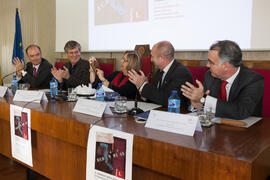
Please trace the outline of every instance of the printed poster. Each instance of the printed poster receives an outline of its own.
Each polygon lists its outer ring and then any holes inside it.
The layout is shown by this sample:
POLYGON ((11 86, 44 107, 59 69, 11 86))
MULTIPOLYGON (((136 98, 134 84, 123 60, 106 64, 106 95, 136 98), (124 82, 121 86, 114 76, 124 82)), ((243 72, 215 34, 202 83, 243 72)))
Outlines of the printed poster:
POLYGON ((11 137, 11 141, 12 157, 32 167, 33 167, 32 158, 31 134, 31 128, 30 109, 23 108, 19 106, 14 105, 10 105, 10 119, 11 137))
POLYGON ((123 132, 102 127, 97 126, 93 126, 89 131, 87 151, 87 167, 86 174, 87 180, 132 180, 132 162, 133 140, 133 135, 123 132))

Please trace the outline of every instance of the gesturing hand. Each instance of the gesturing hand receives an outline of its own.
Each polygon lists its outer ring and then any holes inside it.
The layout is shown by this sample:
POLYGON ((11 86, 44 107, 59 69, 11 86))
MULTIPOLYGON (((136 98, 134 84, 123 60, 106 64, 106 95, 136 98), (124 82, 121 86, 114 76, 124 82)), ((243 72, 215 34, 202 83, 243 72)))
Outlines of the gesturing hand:
POLYGON ((24 62, 22 61, 17 57, 12 60, 16 68, 16 71, 24 69, 24 62))
POLYGON ((138 73, 133 69, 129 71, 128 72, 129 79, 137 88, 138 90, 142 85, 147 79, 148 78, 144 75, 143 71, 140 70, 140 74, 138 73))
POLYGON ((63 67, 64 69, 62 71, 62 78, 67 79, 69 79, 70 75, 69 71, 64 65, 63 67))
POLYGON ((182 94, 186 97, 192 101, 197 102, 201 101, 200 100, 204 95, 204 88, 202 84, 199 80, 196 80, 196 82, 198 86, 198 88, 196 87, 192 84, 188 82, 187 81, 184 86, 183 84, 181 87, 182 94))
POLYGON ((59 83, 61 83, 63 81, 62 72, 64 70, 57 70, 54 66, 51 70, 51 74, 56 78, 59 83))

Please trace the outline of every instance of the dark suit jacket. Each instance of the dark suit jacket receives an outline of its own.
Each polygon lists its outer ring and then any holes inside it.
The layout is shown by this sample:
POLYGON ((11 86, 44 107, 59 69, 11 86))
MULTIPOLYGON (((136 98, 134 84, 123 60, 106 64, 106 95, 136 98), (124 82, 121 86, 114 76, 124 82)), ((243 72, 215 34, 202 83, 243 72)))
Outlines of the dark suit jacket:
POLYGON ((167 107, 168 103, 168 99, 171 94, 172 90, 177 90, 178 92, 178 96, 180 97, 181 101, 181 106, 187 107, 189 103, 189 100, 185 97, 182 94, 180 90, 182 84, 183 84, 187 81, 193 84, 193 80, 192 75, 188 68, 186 67, 182 64, 181 63, 174 60, 174 61, 166 75, 163 81, 162 86, 158 91, 157 87, 160 74, 160 70, 157 70, 154 77, 153 82, 152 84, 147 83, 143 88, 141 93, 142 97, 146 98, 154 102, 154 103, 162 105, 163 107, 167 107))
MULTIPOLYGON (((88 85, 90 81, 90 77, 89 68, 90 68, 89 63, 88 61, 81 59, 75 64, 76 67, 75 71, 73 75, 70 74, 70 75, 69 79, 63 79, 62 89, 66 89, 70 87, 74 88, 80 85, 88 85)), ((72 66, 70 62, 64 64, 65 67, 70 70, 72 66)))
MULTIPOLYGON (((242 119, 246 118, 250 116, 262 116, 262 106, 264 86, 264 77, 257 73, 252 71, 244 66, 241 66, 240 71, 233 83, 231 87, 228 101, 217 100, 216 112, 215 116, 220 117, 236 119, 242 119)), ((213 77, 210 71, 208 71, 205 76, 204 85, 204 90, 210 90, 210 95, 217 98, 220 90, 221 80, 213 77)))
POLYGON ((52 66, 47 60, 42 58, 41 61, 40 65, 37 72, 37 76, 36 79, 33 75, 33 64, 30 62, 29 61, 26 65, 26 72, 25 76, 23 76, 19 82, 20 83, 29 83, 32 88, 49 88, 49 85, 50 81, 52 78, 51 70, 52 66))

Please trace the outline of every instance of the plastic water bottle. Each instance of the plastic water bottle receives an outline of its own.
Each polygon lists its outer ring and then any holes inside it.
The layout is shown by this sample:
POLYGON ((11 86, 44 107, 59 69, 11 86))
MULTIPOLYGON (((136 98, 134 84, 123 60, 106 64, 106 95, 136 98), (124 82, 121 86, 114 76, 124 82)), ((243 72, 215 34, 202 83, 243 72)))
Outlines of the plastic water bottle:
POLYGON ((100 101, 104 101, 104 89, 102 87, 102 83, 99 83, 98 85, 98 89, 96 91, 96 100, 100 101))
POLYGON ((53 100, 58 94, 58 84, 57 80, 53 77, 51 81, 50 82, 50 95, 53 100))
POLYGON ((16 75, 14 75, 12 80, 11 83, 11 87, 13 95, 15 95, 16 92, 18 88, 18 81, 16 77, 16 75))
POLYGON ((179 98, 176 90, 173 90, 171 95, 168 99, 168 112, 180 113, 180 98, 179 98))

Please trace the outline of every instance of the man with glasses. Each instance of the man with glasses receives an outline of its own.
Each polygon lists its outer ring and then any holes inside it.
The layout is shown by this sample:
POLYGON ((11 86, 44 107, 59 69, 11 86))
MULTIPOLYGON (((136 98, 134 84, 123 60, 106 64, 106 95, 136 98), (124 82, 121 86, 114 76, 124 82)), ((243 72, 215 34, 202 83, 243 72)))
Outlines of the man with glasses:
POLYGON ((172 90, 177 90, 179 96, 181 100, 181 106, 187 107, 189 103, 187 98, 183 96, 180 90, 181 85, 185 83, 186 81, 192 83, 193 81, 192 75, 188 68, 179 62, 174 59, 174 48, 170 42, 166 41, 161 41, 154 45, 151 52, 151 60, 158 69, 155 74, 153 81, 153 83, 148 83, 147 78, 141 70, 139 74, 136 71, 132 70, 128 73, 131 82, 135 84, 140 93, 142 97, 147 99, 155 103, 164 106, 162 107, 167 107, 168 103, 168 99, 172 92, 172 90))
POLYGON ((213 113, 218 117, 237 119, 243 119, 252 116, 262 116, 262 107, 264 84, 264 78, 259 74, 254 72, 242 65, 242 53, 240 47, 235 42, 227 40, 219 41, 211 46, 208 55, 208 61, 207 66, 210 70, 206 73, 203 85, 200 81, 196 80, 198 87, 196 87, 187 81, 181 88, 183 95, 190 99, 193 106, 197 108, 204 106, 212 108, 213 113))

